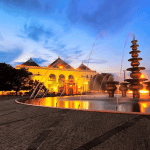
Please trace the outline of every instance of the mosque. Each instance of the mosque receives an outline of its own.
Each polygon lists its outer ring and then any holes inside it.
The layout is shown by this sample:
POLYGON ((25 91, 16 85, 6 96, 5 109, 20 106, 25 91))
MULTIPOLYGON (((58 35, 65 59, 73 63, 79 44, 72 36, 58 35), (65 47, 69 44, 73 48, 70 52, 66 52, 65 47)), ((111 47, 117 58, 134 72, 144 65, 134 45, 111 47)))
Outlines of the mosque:
POLYGON ((86 66, 82 63, 81 64, 77 69, 74 68, 68 64, 63 60, 59 57, 56 60, 46 67, 39 66, 38 64, 34 62, 32 58, 20 65, 16 65, 16 69, 24 68, 28 69, 29 72, 32 72, 32 74, 31 78, 40 82, 43 82, 46 87, 49 91, 49 92, 62 93, 62 92, 67 94, 80 94, 81 92, 85 92, 89 91, 89 84, 90 80, 93 76, 97 74, 97 72, 92 70, 86 66))

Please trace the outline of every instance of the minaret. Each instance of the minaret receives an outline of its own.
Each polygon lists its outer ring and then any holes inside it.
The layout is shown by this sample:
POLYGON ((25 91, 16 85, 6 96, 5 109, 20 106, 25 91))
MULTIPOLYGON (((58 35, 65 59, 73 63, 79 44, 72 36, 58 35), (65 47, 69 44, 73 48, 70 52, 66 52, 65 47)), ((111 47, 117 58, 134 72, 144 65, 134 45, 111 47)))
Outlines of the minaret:
POLYGON ((144 78, 141 78, 142 73, 139 71, 144 70, 145 70, 145 67, 139 67, 140 63, 138 62, 142 60, 143 59, 138 57, 138 53, 140 53, 139 49, 138 51, 137 48, 139 45, 137 44, 137 40, 135 40, 135 36, 133 33, 133 40, 131 41, 132 45, 130 46, 132 49, 133 50, 128 53, 131 54, 132 58, 131 57, 128 61, 132 62, 131 63, 132 68, 127 68, 127 71, 131 71, 130 77, 133 79, 126 79, 125 81, 129 82, 130 84, 129 88, 132 92, 133 90, 133 98, 140 98, 139 90, 143 88, 143 85, 141 83, 146 80, 148 79, 144 78))

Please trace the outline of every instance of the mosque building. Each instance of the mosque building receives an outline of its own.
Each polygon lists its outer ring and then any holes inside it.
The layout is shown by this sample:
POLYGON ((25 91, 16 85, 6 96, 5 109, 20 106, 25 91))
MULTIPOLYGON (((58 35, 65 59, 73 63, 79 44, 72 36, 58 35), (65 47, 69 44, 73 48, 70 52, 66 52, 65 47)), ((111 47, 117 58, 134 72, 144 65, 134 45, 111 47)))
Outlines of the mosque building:
POLYGON ((40 82, 43 82, 46 87, 49 91, 49 92, 62 93, 62 92, 67 94, 78 94, 82 92, 86 92, 89 91, 89 84, 90 80, 93 76, 97 74, 97 72, 90 69, 82 63, 77 69, 74 68, 68 64, 59 57, 56 60, 46 67, 41 67, 30 58, 29 60, 24 63, 20 65, 16 65, 16 69, 24 68, 28 69, 29 72, 32 72, 32 76, 31 78, 40 82))

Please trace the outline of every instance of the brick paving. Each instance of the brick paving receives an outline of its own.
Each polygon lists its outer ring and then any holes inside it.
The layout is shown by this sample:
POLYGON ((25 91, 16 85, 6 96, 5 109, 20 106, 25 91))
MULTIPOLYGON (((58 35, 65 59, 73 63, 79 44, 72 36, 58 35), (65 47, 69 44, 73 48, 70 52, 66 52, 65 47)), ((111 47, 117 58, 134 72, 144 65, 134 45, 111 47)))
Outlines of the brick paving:
POLYGON ((127 114, 96 112, 83 111, 63 109, 54 108, 42 107, 27 105, 23 105, 15 103, 15 99, 19 99, 21 97, 0 97, 0 150, 60 150, 89 149, 96 150, 146 150, 150 149, 150 116, 127 114))

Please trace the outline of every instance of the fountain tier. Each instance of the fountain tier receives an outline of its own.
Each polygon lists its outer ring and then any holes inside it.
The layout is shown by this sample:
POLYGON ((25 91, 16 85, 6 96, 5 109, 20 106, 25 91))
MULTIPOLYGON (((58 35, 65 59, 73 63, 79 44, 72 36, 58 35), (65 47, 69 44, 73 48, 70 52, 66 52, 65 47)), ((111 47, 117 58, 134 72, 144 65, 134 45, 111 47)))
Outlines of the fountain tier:
POLYGON ((148 79, 144 78, 141 78, 142 73, 139 71, 144 70, 145 70, 145 67, 137 67, 140 65, 139 61, 143 59, 138 57, 138 53, 140 53, 139 49, 138 51, 137 48, 139 45, 137 44, 137 40, 135 40, 135 36, 133 34, 133 40, 131 41, 132 45, 130 46, 132 49, 132 51, 128 53, 131 54, 132 58, 131 57, 128 61, 132 62, 131 63, 132 68, 127 68, 127 71, 131 71, 132 73, 131 72, 130 77, 133 79, 126 79, 125 81, 129 82, 129 88, 132 92, 133 90, 133 98, 140 98, 139 90, 143 88, 142 82, 148 79))

